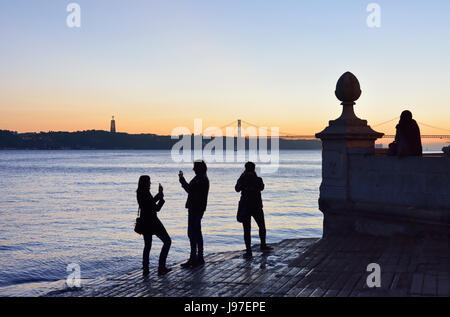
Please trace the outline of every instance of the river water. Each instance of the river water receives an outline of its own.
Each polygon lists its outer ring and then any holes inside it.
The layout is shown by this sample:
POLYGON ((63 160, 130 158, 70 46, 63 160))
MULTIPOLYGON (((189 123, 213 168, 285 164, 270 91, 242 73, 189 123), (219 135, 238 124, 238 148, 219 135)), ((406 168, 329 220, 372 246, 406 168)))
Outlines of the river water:
MULTIPOLYGON (((153 185, 152 192, 156 194, 158 182, 164 186, 166 203, 159 215, 173 241, 168 260, 168 266, 183 261, 189 257, 189 245, 186 233, 187 227, 187 214, 184 205, 187 196, 178 181, 178 171, 183 170, 188 181, 193 177, 192 163, 174 163, 168 151, 0 151, 0 295, 36 296, 61 286, 68 276, 67 264, 75 263, 79 265, 83 279, 122 273, 141 266, 142 238, 133 231, 137 208, 135 192, 140 174, 151 175, 153 185)), ((322 233, 322 217, 317 203, 321 178, 321 151, 281 151, 279 171, 262 176, 266 186, 263 195, 264 210, 266 219, 268 242, 273 243, 289 238, 320 237, 322 233)), ((234 191, 236 181, 243 169, 243 163, 209 163, 208 168, 210 191, 208 205, 202 224, 206 254, 224 251, 244 249, 241 224, 236 222, 236 213, 239 194, 234 191)), ((156 268, 161 242, 155 237, 151 257, 151 268, 156 268)), ((252 242, 259 243, 256 224, 252 222, 252 242)))

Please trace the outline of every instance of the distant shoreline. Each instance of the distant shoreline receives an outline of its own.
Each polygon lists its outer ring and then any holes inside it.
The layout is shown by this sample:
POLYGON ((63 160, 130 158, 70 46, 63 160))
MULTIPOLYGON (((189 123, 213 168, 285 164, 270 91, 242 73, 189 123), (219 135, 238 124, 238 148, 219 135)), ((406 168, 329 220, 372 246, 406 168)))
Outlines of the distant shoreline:
MULTIPOLYGON (((0 150, 171 150, 174 144, 180 141, 181 137, 190 137, 181 135, 179 139, 174 139, 170 136, 163 136, 152 134, 140 134, 112 133, 107 131, 97 130, 93 130, 73 132, 51 132, 29 133, 19 133, 12 131, 4 130, 0 130, 0 150)), ((323 148, 320 140, 309 140, 303 139, 295 140, 279 138, 279 150, 318 150, 323 148)), ((237 138, 223 137, 223 150, 228 149, 227 145, 227 141, 231 141, 235 147, 237 143, 237 138)), ((210 139, 202 139, 202 148, 212 140, 210 139)), ((271 140, 267 137, 267 149, 271 150, 271 140)), ((245 138, 246 147, 244 148, 249 149, 249 139, 245 138)), ((191 144, 195 144, 193 135, 191 135, 191 144)))
MULTIPOLYGON (((95 148, 87 148, 83 149, 67 148, 49 149, 31 148, 30 148, 0 148, 0 152, 3 151, 58 151, 171 151, 171 149, 134 149, 108 148, 110 149, 104 148, 99 149, 95 148)), ((317 151, 321 149, 319 149, 278 149, 281 151, 317 151)), ((436 152, 441 153, 438 151, 433 151, 431 152, 436 152)))

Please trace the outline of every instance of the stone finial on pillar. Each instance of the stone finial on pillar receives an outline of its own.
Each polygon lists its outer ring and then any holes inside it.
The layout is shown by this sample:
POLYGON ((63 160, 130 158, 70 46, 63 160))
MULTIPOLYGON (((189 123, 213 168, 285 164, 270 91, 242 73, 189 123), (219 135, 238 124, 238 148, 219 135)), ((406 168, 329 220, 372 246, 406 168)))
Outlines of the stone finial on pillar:
POLYGON ((367 148, 368 152, 373 152, 374 148, 374 143, 376 139, 381 138, 383 134, 375 131, 367 125, 367 121, 360 119, 355 115, 354 110, 355 101, 358 100, 362 93, 358 79, 350 72, 346 72, 338 80, 336 87, 335 95, 341 102, 343 108, 341 116, 335 120, 329 121, 329 126, 321 132, 316 134, 316 137, 321 139, 322 141, 334 139, 335 140, 358 141, 347 144, 351 147, 356 147, 367 148), (366 142, 359 142, 361 141, 368 141, 366 142))
POLYGON ((357 78, 351 72, 347 72, 338 79, 335 93, 336 97, 340 100, 343 107, 341 116, 335 120, 329 121, 329 126, 325 128, 322 132, 316 134, 316 137, 321 139, 323 148, 322 155, 322 182, 320 188, 319 208, 324 214, 324 236, 330 232, 341 230, 343 225, 340 218, 341 211, 351 204, 352 199, 349 194, 350 170, 350 163, 352 159, 362 155, 374 155, 375 149, 375 140, 383 136, 383 134, 375 131, 368 125, 366 120, 359 119, 355 114, 353 109, 355 102, 361 95, 360 85, 357 78))

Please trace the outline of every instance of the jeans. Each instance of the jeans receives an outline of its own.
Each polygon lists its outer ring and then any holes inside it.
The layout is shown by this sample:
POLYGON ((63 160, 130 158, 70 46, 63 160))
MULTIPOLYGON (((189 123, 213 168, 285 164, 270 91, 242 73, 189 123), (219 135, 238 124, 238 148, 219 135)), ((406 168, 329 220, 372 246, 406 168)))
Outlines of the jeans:
POLYGON ((197 256, 197 250, 199 257, 203 257, 203 238, 201 230, 201 222, 204 212, 200 212, 192 210, 188 210, 188 235, 190 242, 191 249, 190 258, 194 260, 197 256))
POLYGON ((264 215, 262 211, 258 211, 251 213, 251 216, 248 216, 243 222, 244 235, 244 239, 246 247, 247 250, 251 250, 251 218, 252 216, 255 220, 259 228, 259 235, 261 242, 262 246, 266 244, 266 230, 264 218, 264 215))
POLYGON ((152 225, 153 233, 144 233, 143 237, 144 237, 143 263, 143 268, 149 268, 149 257, 152 244, 152 238, 153 234, 157 236, 163 243, 163 247, 162 247, 159 259, 159 268, 165 268, 167 256, 171 245, 171 239, 163 225, 158 218, 152 225))

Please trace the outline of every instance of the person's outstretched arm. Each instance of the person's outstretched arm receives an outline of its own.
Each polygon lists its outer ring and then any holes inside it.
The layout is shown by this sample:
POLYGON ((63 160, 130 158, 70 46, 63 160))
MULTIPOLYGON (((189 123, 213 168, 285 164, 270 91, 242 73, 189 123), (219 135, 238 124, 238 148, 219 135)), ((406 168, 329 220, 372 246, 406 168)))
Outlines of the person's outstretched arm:
POLYGON ((140 206, 141 210, 155 210, 157 205, 158 199, 155 198, 158 196, 153 197, 150 193, 148 193, 140 199, 140 206))
POLYGON ((181 176, 179 179, 180 182, 182 187, 188 194, 191 193, 192 187, 192 185, 187 182, 184 177, 185 176, 181 176))
POLYGON ((166 201, 162 198, 161 198, 156 205, 155 211, 156 210, 158 213, 161 210, 165 202, 166 201))
POLYGON ((180 171, 178 175, 179 177, 179 182, 180 182, 182 187, 188 194, 191 193, 192 189, 192 185, 191 185, 185 180, 184 175, 182 171, 180 171))
POLYGON ((158 192, 154 197, 154 202, 156 203, 161 200, 163 200, 164 197, 163 188, 161 184, 160 185, 159 183, 158 192))
POLYGON ((154 202, 156 203, 161 200, 163 199, 163 193, 159 192, 158 191, 158 195, 157 193, 154 197, 154 202))

